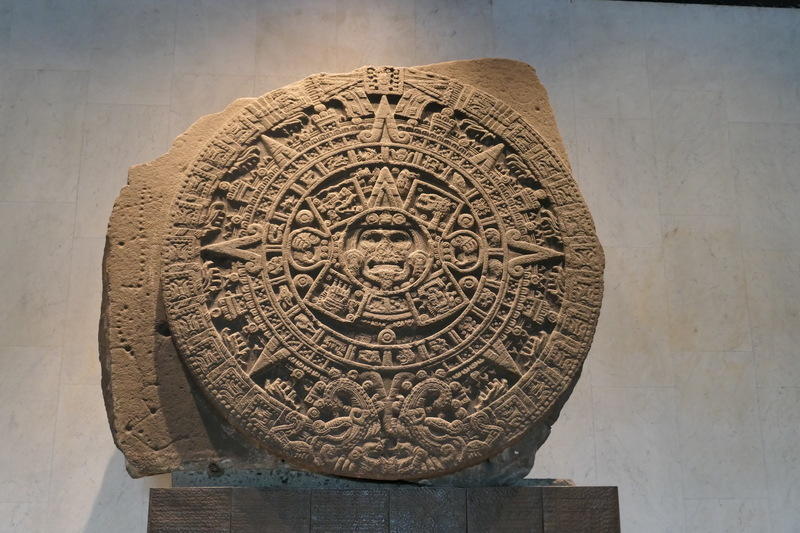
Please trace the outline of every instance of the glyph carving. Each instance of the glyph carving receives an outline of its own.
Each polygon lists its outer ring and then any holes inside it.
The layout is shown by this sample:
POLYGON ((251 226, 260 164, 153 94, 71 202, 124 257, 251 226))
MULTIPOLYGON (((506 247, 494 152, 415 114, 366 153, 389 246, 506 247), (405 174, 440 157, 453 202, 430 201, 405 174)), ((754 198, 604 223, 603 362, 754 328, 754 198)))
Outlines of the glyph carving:
POLYGON ((193 377, 231 425, 269 450, 297 464, 323 472, 378 479, 422 478, 453 472, 491 456, 519 439, 531 425, 548 415, 576 378, 591 341, 602 296, 602 255, 590 217, 567 167, 534 129, 508 105, 459 81, 413 69, 371 66, 346 74, 313 76, 251 102, 212 139, 189 169, 171 212, 171 226, 164 247, 163 294, 173 338, 193 377))

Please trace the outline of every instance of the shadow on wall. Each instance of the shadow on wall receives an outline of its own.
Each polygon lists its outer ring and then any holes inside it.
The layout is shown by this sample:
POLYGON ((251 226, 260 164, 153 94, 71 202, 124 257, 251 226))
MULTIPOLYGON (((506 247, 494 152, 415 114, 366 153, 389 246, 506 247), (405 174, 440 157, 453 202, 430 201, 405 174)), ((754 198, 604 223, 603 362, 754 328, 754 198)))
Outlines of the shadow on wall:
MULTIPOLYGON (((74 530, 86 533, 106 533, 112 531, 126 532, 145 531, 146 525, 150 488, 164 488, 171 487, 171 480, 168 474, 137 479, 132 479, 125 470, 124 458, 118 450, 114 450, 107 463, 102 481, 98 487, 92 508, 85 524, 74 530)), ((57 527, 49 530, 68 531, 68 528, 57 527)))

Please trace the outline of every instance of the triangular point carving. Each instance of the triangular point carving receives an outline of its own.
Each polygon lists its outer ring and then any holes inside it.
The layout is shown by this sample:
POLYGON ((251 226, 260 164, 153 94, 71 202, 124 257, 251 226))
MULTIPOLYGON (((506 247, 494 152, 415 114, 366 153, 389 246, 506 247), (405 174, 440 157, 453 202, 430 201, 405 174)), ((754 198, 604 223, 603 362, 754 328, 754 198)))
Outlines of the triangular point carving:
POLYGON ((402 200, 398 189, 394 177, 388 167, 382 167, 379 172, 375 185, 373 187, 368 203, 368 207, 402 207, 402 200))
POLYGON ((521 370, 502 343, 497 342, 483 353, 484 358, 496 364, 506 370, 520 376, 524 373, 521 370))
POLYGON ((469 160, 485 171, 491 170, 494 166, 502 153, 504 146, 501 142, 491 147, 490 147, 469 159, 469 160))
POLYGON ((277 363, 278 363, 292 354, 285 347, 274 351, 274 347, 267 346, 261 353, 253 365, 249 372, 251 376, 268 367, 277 363))
POLYGON ((278 164, 282 166, 289 160, 295 157, 297 153, 294 149, 266 135, 262 135, 261 138, 265 145, 268 153, 278 164))
POLYGON ((398 128, 393 112, 386 96, 387 95, 383 95, 375 112, 375 116, 371 130, 362 132, 358 138, 363 142, 376 142, 380 141, 383 144, 391 142, 406 143, 410 141, 410 135, 406 132, 401 132, 398 128))

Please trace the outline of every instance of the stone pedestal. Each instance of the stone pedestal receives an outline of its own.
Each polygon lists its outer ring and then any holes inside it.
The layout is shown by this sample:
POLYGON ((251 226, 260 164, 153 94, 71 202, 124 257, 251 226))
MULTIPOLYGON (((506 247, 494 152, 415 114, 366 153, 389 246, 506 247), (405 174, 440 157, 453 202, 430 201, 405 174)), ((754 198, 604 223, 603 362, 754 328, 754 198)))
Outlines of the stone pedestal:
POLYGON ((580 533, 612 533, 620 531, 617 487, 529 486, 463 488, 434 488, 378 484, 373 488, 348 489, 206 488, 151 489, 148 533, 169 533, 190 531, 194 533, 317 532, 481 532, 580 533))

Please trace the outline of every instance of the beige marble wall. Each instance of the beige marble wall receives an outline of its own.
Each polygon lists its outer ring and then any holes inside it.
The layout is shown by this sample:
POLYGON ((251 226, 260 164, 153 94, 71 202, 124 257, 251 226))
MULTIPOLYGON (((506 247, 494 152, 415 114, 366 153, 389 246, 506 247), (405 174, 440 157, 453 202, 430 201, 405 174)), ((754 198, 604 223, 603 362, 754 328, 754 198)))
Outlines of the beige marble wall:
POLYGON ((101 401, 95 343, 100 291, 99 266, 106 220, 129 165, 156 157, 195 117, 218 110, 235 97, 260 93, 315 71, 339 71, 370 63, 420 64, 459 58, 503 55, 534 64, 550 92, 578 179, 595 216, 608 259, 606 302, 585 374, 537 460, 533 476, 571 477, 578 483, 619 485, 625 531, 787 532, 800 530, 800 151, 800 11, 575 0, 474 0, 458 1, 322 0, 268 1, 243 0, 0 0, 0 473, 0 531, 143 531, 148 487, 167 485, 168 479, 129 480, 109 436, 101 401))

